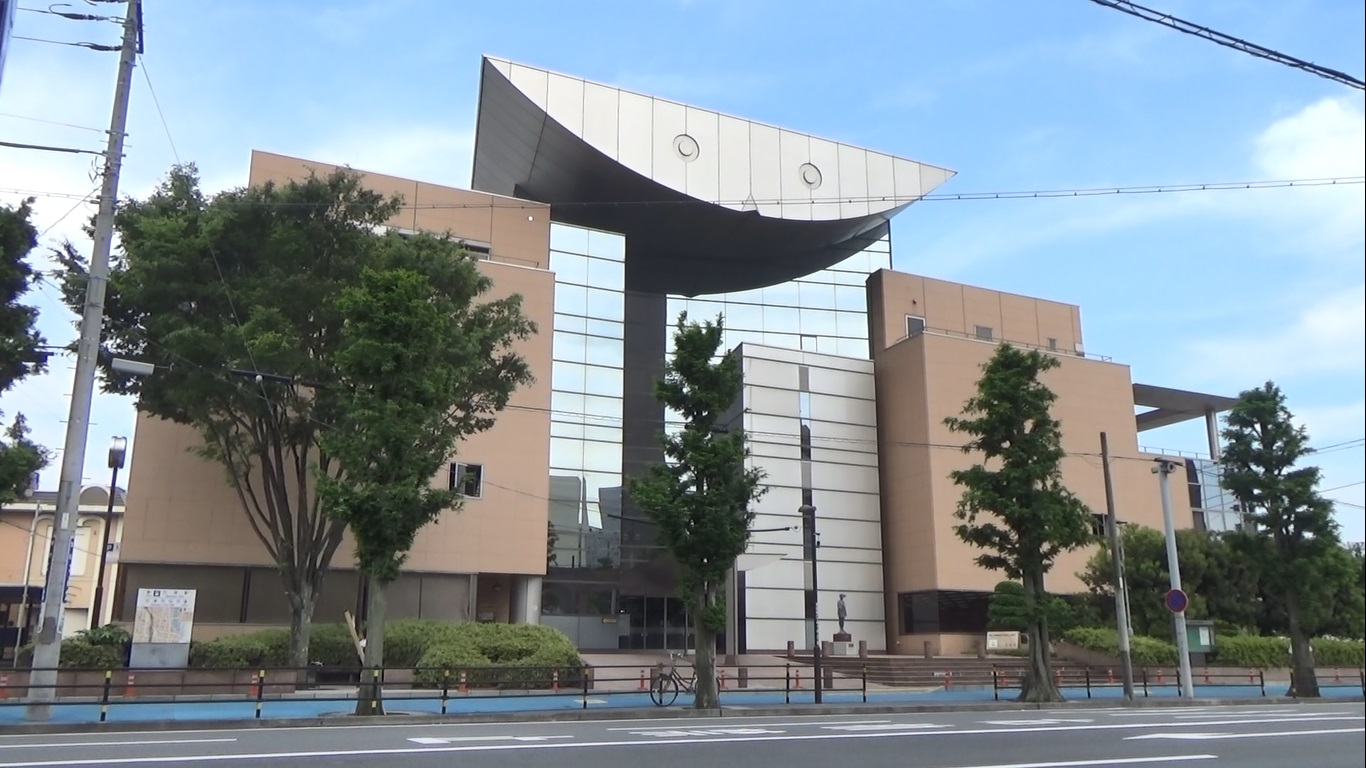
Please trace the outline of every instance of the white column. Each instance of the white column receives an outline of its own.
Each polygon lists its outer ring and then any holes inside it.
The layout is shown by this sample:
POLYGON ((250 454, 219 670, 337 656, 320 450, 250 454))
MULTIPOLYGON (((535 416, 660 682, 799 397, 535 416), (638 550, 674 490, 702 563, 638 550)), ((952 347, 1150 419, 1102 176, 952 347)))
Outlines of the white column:
POLYGON ((512 616, 512 623, 540 624, 543 577, 538 575, 525 575, 516 577, 514 584, 516 604, 520 610, 516 615, 512 616))
POLYGON ((1212 460, 1219 461, 1221 454, 1221 445, 1219 436, 1218 421, 1217 414, 1213 408, 1206 408, 1205 415, 1209 453, 1212 460))

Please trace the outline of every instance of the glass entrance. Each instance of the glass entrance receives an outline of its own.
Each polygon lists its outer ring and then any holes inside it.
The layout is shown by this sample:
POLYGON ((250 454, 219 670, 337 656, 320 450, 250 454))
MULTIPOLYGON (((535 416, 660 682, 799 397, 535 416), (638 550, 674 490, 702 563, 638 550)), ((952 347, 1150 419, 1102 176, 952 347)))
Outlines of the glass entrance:
POLYGON ((682 651, 691 649, 695 644, 690 627, 690 617, 685 602, 674 597, 622 596, 620 605, 622 613, 629 616, 631 629, 629 634, 623 638, 624 648, 634 650, 671 650, 682 651))

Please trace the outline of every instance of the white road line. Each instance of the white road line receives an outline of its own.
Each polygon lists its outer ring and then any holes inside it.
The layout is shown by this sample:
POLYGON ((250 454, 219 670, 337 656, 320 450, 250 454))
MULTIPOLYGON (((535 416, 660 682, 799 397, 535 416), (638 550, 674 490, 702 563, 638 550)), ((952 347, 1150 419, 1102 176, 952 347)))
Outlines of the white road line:
POLYGON ((1022 726, 1029 725, 1051 725, 1073 723, 1091 723, 1096 722, 1092 719, 1081 718, 1079 719, 1059 719, 1040 718, 1036 719, 998 720, 991 720, 981 721, 982 723, 992 725, 1022 726))
MULTIPOLYGON (((900 734, 864 733, 789 735, 746 738, 685 739, 664 741, 620 741, 494 744, 417 748, 400 748, 254 753, 235 753, 130 758, 76 759, 0 763, 0 768, 61 768, 67 766, 256 761, 282 759, 299 759, 337 757, 385 756, 500 751, 591 748, 635 748, 689 744, 824 740, 868 738, 880 738, 900 734)), ((1216 755, 1194 755, 1101 759, 1082 761, 1048 762, 962 766, 956 768, 1080 768, 1091 766, 1132 765, 1218 759, 1216 755)), ((909 735, 937 735, 948 732, 923 732, 909 735)))
MULTIPOLYGON (((845 725, 872 725, 889 724, 891 720, 838 720, 816 721, 786 722, 752 722, 748 717, 743 720, 755 727, 811 727, 845 725)), ((605 728, 608 732, 624 731, 634 732, 649 730, 671 730, 680 729, 678 725, 646 726, 605 728)), ((698 723, 697 728, 709 728, 705 723, 718 722, 734 723, 736 718, 683 718, 692 722, 698 723)), ((670 722, 677 722, 679 718, 669 718, 670 722)))
POLYGON ((439 745, 464 742, 507 741, 524 742, 541 742, 550 740, 573 739, 573 735, 549 735, 547 736, 479 736, 457 737, 421 737, 408 739, 408 741, 424 745, 439 745))
POLYGON ((95 747, 173 745, 236 742, 236 738, 214 738, 206 739, 139 740, 119 741, 67 741, 52 743, 24 743, 0 744, 0 749, 37 749, 60 748, 95 747))
POLYGON ((1349 733, 1366 733, 1366 728, 1343 728, 1339 729, 1325 729, 1270 732, 1220 733, 1188 733, 1166 734, 1149 734, 1127 737, 1123 740, 1216 740, 1325 735, 1349 733))
POLYGON ((881 724, 860 724, 829 726, 823 726, 823 730, 852 731, 879 731, 909 729, 950 728, 955 727, 950 724, 932 724, 922 723, 906 724, 885 723, 881 724))

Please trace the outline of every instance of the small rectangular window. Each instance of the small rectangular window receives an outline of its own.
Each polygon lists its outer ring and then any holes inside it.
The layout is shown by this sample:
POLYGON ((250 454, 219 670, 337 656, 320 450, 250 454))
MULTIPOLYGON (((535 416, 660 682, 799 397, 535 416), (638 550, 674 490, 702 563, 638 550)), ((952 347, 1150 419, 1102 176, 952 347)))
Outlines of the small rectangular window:
POLYGON ((1092 520, 1091 531, 1094 536, 1098 538, 1105 538, 1107 535, 1107 515, 1101 514, 1092 514, 1092 520))
POLYGON ((1054 337, 1049 337, 1047 340, 1047 346, 1050 351, 1058 351, 1058 339, 1054 337))
POLYGON ((911 315, 906 315, 906 333, 908 337, 913 337, 923 333, 926 327, 926 320, 922 317, 911 315))
POLYGON ((449 489, 466 498, 482 498, 482 464, 452 463, 449 469, 449 489))
POLYGON ((977 339, 988 341, 992 341, 994 337, 994 333, 992 327, 977 325, 975 328, 975 335, 977 339))

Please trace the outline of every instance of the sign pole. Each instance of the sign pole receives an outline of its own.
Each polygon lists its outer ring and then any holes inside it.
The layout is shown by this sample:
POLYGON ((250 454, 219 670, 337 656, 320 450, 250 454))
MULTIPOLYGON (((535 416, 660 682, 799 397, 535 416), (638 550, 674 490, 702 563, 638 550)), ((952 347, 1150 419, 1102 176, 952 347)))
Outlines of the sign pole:
POLYGON ((1169 485, 1169 476, 1175 469, 1175 463, 1166 459, 1158 459, 1153 471, 1159 475, 1168 565, 1171 590, 1168 594, 1168 607, 1173 613, 1175 640, 1178 654, 1180 689, 1182 697, 1194 699, 1193 683, 1186 623, 1184 613, 1187 601, 1181 585, 1181 579, 1169 485))

